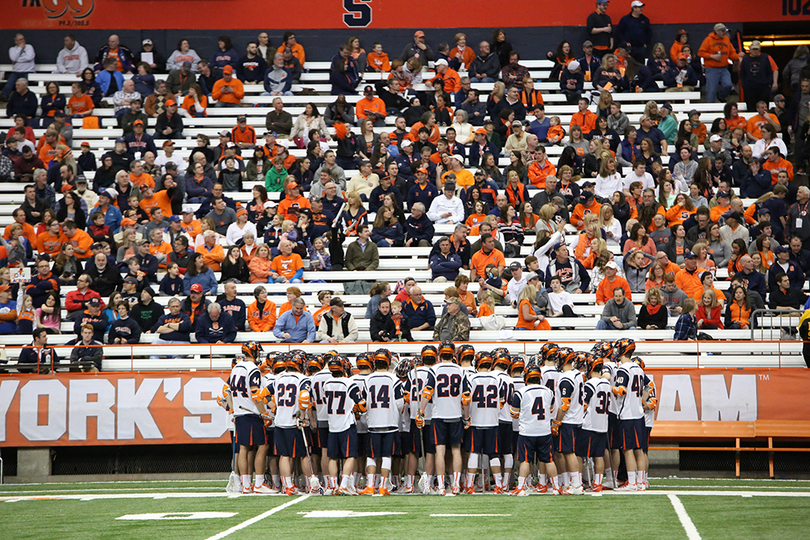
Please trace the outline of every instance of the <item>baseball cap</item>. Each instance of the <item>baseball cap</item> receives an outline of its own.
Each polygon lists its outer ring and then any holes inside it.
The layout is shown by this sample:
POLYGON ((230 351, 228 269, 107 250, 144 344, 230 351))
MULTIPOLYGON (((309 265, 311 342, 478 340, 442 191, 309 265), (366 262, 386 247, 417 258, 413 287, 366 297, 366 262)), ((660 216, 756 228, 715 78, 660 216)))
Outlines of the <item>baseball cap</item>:
POLYGON ((514 120, 511 125, 513 127, 522 127, 523 125, 521 121, 519 120, 514 120))
POLYGON ((95 297, 88 300, 87 305, 94 306, 100 306, 102 302, 100 298, 95 297))
POLYGON ((246 115, 238 115, 236 119, 238 123, 239 122, 246 122, 246 115))
POLYGON ((484 128, 478 128, 473 132, 476 134, 488 135, 487 134, 487 130, 484 128))
POLYGON ((225 137, 230 138, 231 136, 231 132, 228 130, 222 130, 219 134, 220 137, 225 137))
POLYGON ((758 210, 758 215, 762 216, 763 215, 770 215, 770 211, 768 207, 764 206, 761 206, 758 210))
POLYGON ((570 71, 574 71, 580 68, 580 64, 577 60, 573 60, 568 63, 567 68, 570 71))
MULTIPOLYGON (((582 46, 583 48, 592 47, 593 45, 593 43, 589 40, 587 40, 583 42, 582 46)), ((597 2, 597 4, 600 3, 608 3, 607 0, 606 0, 602 2, 597 2)))
POLYGON ((176 215, 173 215, 168 218, 169 223, 170 222, 180 222, 181 220, 180 216, 176 215))
POLYGON ((183 63, 182 61, 181 67, 188 70, 191 69, 192 65, 193 64, 189 61, 184 61, 183 63))
POLYGON ((461 303, 460 299, 457 297, 448 297, 446 301, 447 304, 455 304, 460 305, 461 303))
POLYGON ((688 60, 690 56, 685 53, 682 52, 678 54, 678 60, 688 60))
POLYGON ((401 144, 401 147, 410 147, 412 144, 410 140, 403 140, 401 144))
POLYGON ((115 139, 115 143, 126 143, 126 140, 122 137, 118 137, 120 138, 115 139))
POLYGON ((464 160, 463 156, 462 156, 458 154, 450 154, 448 157, 455 160, 460 164, 463 164, 464 160))
POLYGON ((714 32, 725 31, 729 30, 728 29, 725 24, 721 23, 716 23, 713 28, 714 32))
POLYGON ((223 73, 226 74, 232 74, 233 72, 233 67, 229 65, 226 65, 223 69, 223 73))
POLYGON ((425 33, 423 31, 419 30, 414 33, 414 37, 425 37, 425 33))
POLYGON ((726 191, 719 191, 717 194, 717 198, 719 198, 723 197, 728 198, 730 197, 730 193, 726 191))
POLYGON ((510 264, 510 269, 513 270, 521 269, 522 267, 520 263, 518 262, 514 262, 510 264))
POLYGON ((177 104, 178 103, 174 100, 170 99, 165 102, 165 106, 167 107, 172 106, 176 106, 177 104))
POLYGON ((296 181, 292 181, 287 184, 287 189, 298 189, 299 187, 299 186, 296 181))
POLYGON ((434 62, 434 66, 442 65, 447 66, 449 65, 447 61, 448 60, 446 60, 442 58, 434 62))
POLYGON ((182 213, 186 214, 187 213, 194 213, 193 207, 188 205, 187 205, 182 208, 182 213))
POLYGON ((664 103, 661 107, 662 109, 666 109, 670 111, 674 110, 673 109, 671 104, 667 102, 668 103, 664 103))
POLYGON ((445 182, 443 189, 445 191, 451 191, 455 192, 456 186, 455 182, 453 182, 447 181, 449 182, 445 182))
POLYGON ((790 251, 788 246, 780 245, 779 245, 775 247, 774 252, 778 254, 778 253, 782 253, 790 251))
POLYGON ((722 215, 724 219, 733 219, 738 222, 742 222, 742 217, 740 213, 736 211, 731 210, 722 215))
POLYGON ((426 174, 428 174, 428 170, 427 169, 423 167, 419 167, 416 172, 418 173, 420 172, 426 174))
POLYGON ((103 195, 111 199, 113 199, 117 198, 118 194, 117 190, 111 188, 107 188, 109 189, 103 190, 99 193, 100 196, 103 195))
MULTIPOLYGON (((596 4, 605 4, 609 3, 608 0, 596 0, 596 4)), ((584 43, 583 46, 585 46, 584 43)), ((589 41, 588 43, 590 43, 589 41)))
POLYGON ((147 191, 146 190, 151 188, 151 186, 145 183, 141 185, 139 189, 140 189, 141 192, 147 191))
POLYGON ((142 45, 151 45, 153 44, 152 40, 147 38, 142 41, 142 45))
POLYGON ((274 208, 277 206, 275 202, 269 200, 265 202, 263 208, 266 209, 270 208, 274 208))
POLYGON ((612 260, 606 264, 606 268, 611 268, 616 270, 620 269, 619 268, 616 262, 612 260))
POLYGON ((689 111, 689 115, 688 115, 690 118, 695 115, 699 116, 701 115, 700 111, 696 110, 697 109, 693 109, 689 111))
POLYGON ((190 292, 195 293, 199 293, 203 292, 203 288, 201 284, 197 283, 193 283, 190 288, 190 292))
POLYGON ((126 283, 137 283, 137 279, 136 278, 131 276, 127 276, 123 281, 126 283))
POLYGON ((130 218, 123 218, 120 223, 122 227, 128 227, 126 226, 136 225, 137 223, 136 221, 130 218))
POLYGON ((162 143, 162 147, 173 146, 174 144, 175 143, 171 140, 167 140, 162 143))
POLYGON ((82 174, 78 174, 80 175, 77 175, 75 180, 76 184, 80 184, 82 183, 87 184, 88 182, 87 178, 82 174))
POLYGON ((83 147, 88 146, 86 147, 90 147, 90 143, 87 141, 83 141, 80 146, 83 147))
POLYGON ((643 7, 645 4, 639 0, 634 0, 631 4, 631 8, 638 7, 643 7))
POLYGON ((333 306, 344 307, 344 302, 338 297, 334 297, 336 298, 332 298, 330 302, 330 306, 333 306))
POLYGON ((785 97, 781 94, 777 94, 773 99, 774 102, 782 101, 786 101, 785 97))
POLYGON ((756 49, 762 50, 761 49, 761 42, 758 40, 754 40, 749 47, 749 50, 756 49))
POLYGON ((133 126, 137 126, 138 125, 143 126, 144 124, 142 120, 138 119, 133 122, 133 126))
POLYGON ((715 134, 710 137, 710 142, 717 142, 722 140, 722 137, 717 134, 715 134))
POLYGON ((689 250, 686 250, 683 255, 684 259, 692 259, 697 257, 697 255, 693 252, 689 250))
POLYGON ((594 187, 595 185, 595 183, 593 182, 587 181, 583 183, 581 187, 583 188, 594 187))
POLYGON ((364 93, 373 93, 373 87, 370 85, 366 85, 364 88, 364 93))

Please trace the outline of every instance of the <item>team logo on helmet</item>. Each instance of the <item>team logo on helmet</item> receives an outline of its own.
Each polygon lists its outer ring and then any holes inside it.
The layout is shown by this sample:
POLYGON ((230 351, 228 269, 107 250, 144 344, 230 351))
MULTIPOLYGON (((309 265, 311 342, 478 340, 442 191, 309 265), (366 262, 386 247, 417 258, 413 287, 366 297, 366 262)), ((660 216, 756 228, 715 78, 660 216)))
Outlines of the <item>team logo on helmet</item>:
POLYGON ((636 356, 631 359, 631 360, 638 365, 640 366, 643 371, 645 369, 645 365, 644 361, 640 357, 636 356))
POLYGON ((414 367, 414 361, 410 359, 402 359, 397 365, 395 369, 395 373, 397 377, 401 380, 406 380, 410 372, 414 367))
POLYGON ((391 354, 389 350, 384 348, 379 348, 374 354, 374 360, 375 366, 378 364, 384 364, 384 369, 388 369, 391 363, 391 354))
POLYGON ((506 353, 503 349, 498 349, 493 355, 493 367, 502 367, 506 370, 508 370, 512 362, 511 357, 507 351, 506 353))
POLYGON ((338 355, 334 355, 330 357, 328 363, 327 361, 327 366, 330 372, 335 373, 343 373, 345 372, 343 359, 338 355))
POLYGON ((255 341, 248 341, 242 345, 241 351, 243 355, 247 358, 251 358, 255 362, 260 360, 261 353, 263 352, 263 348, 261 344, 255 341))
POLYGON ((513 361, 509 369, 510 374, 515 372, 520 371, 525 369, 525 362, 523 357, 517 356, 513 361))
POLYGON ((444 341, 440 343, 439 352, 439 357, 442 358, 449 355, 455 358, 456 349, 454 344, 450 341, 444 341))
POLYGON ((577 353, 573 349, 566 347, 557 350, 556 352, 555 365, 558 371, 562 371, 563 367, 567 364, 573 362, 574 358, 577 353))
POLYGON ((620 358, 624 356, 632 356, 632 355, 636 348, 634 339, 629 338, 621 338, 613 343, 614 355, 616 359, 620 358))

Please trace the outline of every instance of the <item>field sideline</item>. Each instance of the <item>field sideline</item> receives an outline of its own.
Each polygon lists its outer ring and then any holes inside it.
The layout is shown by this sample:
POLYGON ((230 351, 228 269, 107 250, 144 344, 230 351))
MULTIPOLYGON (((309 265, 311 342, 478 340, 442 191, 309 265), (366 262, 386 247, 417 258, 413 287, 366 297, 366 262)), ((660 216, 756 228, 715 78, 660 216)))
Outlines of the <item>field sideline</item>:
POLYGON ((0 539, 45 538, 121 539, 158 537, 162 540, 197 538, 210 540, 267 537, 357 538, 359 531, 369 531, 378 538, 443 538, 469 540, 472 535, 481 538, 492 535, 533 538, 556 538, 582 533, 594 538, 621 539, 655 536, 677 539, 780 538, 807 538, 810 521, 810 480, 690 479, 670 477, 650 479, 651 491, 637 494, 605 492, 601 495, 565 496, 537 495, 523 498, 489 495, 445 497, 419 495, 380 497, 349 497, 228 495, 224 489, 225 481, 183 481, 17 484, 0 486, 0 539))

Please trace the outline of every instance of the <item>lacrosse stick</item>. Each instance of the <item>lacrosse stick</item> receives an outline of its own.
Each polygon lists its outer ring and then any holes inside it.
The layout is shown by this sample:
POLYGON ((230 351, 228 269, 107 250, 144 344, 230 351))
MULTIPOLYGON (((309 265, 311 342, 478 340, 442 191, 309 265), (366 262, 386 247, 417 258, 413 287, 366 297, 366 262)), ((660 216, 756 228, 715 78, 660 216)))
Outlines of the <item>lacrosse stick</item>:
POLYGON ((419 427, 419 434, 420 438, 422 455, 423 459, 423 471, 417 484, 419 488, 423 494, 427 494, 429 490, 430 486, 428 485, 428 481, 426 469, 426 457, 424 445, 423 433, 423 429, 419 427))
POLYGON ((232 470, 230 474, 228 483, 226 487, 226 493, 241 493, 242 489, 240 477, 235 472, 236 453, 235 438, 235 431, 232 437, 232 451, 231 455, 232 459, 232 470))
POLYGON ((310 480, 311 491, 323 494, 323 490, 320 484, 318 477, 314 473, 314 469, 311 457, 309 442, 305 429, 304 422, 300 414, 301 410, 300 409, 295 413, 296 423, 301 431, 308 461, 310 466, 311 475, 310 480))

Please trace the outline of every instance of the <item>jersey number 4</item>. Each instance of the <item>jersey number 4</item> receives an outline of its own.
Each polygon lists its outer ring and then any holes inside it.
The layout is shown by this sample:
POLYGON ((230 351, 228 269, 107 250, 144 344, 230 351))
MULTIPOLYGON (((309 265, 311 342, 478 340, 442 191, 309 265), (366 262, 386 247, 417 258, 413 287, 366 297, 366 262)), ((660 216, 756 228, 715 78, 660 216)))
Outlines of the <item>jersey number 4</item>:
POLYGON ((642 377, 638 375, 634 375, 631 384, 631 391, 633 392, 640 398, 642 394, 643 388, 643 384, 641 378, 642 377))
POLYGON ((542 397, 536 397, 532 405, 531 412, 532 414, 537 416, 537 420, 545 420, 546 416, 545 415, 545 409, 542 397))
POLYGON ((243 398, 249 398, 250 394, 247 387, 246 376, 239 376, 237 377, 233 377, 230 382, 230 388, 233 395, 239 396, 243 398))
POLYGON ((461 376, 456 374, 451 375, 445 374, 439 374, 436 378, 437 385, 436 386, 436 396, 440 398, 456 397, 460 396, 461 376))

